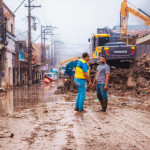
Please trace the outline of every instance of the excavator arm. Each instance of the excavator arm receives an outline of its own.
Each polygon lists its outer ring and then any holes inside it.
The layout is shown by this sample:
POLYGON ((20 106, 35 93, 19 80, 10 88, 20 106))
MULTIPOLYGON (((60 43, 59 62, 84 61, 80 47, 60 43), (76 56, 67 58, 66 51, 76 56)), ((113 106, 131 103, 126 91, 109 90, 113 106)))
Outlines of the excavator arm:
POLYGON ((121 9, 120 12, 122 17, 121 21, 122 25, 121 24, 123 32, 123 37, 126 37, 127 33, 127 29, 128 21, 129 13, 130 13, 139 18, 143 20, 145 23, 146 24, 149 26, 150 26, 150 17, 144 12, 140 9, 138 9, 138 11, 135 10, 129 7, 128 8, 127 0, 124 0, 121 5, 121 9), (139 12, 140 11, 142 12, 139 12))
POLYGON ((143 20, 145 23, 146 24, 149 26, 150 26, 150 17, 148 17, 144 15, 139 12, 134 10, 135 9, 129 8, 127 8, 129 12, 133 14, 135 16, 143 20))
POLYGON ((123 37, 126 37, 127 33, 127 28, 128 22, 129 12, 127 8, 128 8, 127 1, 128 0, 124 0, 121 5, 121 11, 120 9, 121 17, 121 25, 123 32, 123 37))
POLYGON ((73 57, 75 58, 71 58, 66 60, 62 62, 61 61, 61 65, 62 65, 68 62, 77 60, 81 58, 82 57, 73 57))

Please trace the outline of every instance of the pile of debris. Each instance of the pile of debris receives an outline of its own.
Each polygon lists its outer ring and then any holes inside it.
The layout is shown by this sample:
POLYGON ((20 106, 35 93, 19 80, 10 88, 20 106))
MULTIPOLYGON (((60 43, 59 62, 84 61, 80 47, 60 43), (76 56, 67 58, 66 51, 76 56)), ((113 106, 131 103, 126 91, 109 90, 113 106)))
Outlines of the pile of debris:
POLYGON ((115 69, 111 71, 110 78, 110 92, 115 93, 121 93, 130 92, 134 94, 134 95, 138 95, 143 94, 143 92, 149 91, 150 87, 150 56, 145 56, 141 59, 136 60, 130 64, 130 68, 128 69, 115 69))
POLYGON ((57 87, 57 92, 56 90, 55 94, 64 94, 68 92, 78 93, 77 92, 77 88, 75 83, 74 82, 74 78, 72 77, 70 78, 66 78, 68 79, 64 80, 64 84, 62 87, 62 85, 57 87))
MULTIPOLYGON (((123 95, 127 92, 130 92, 135 95, 140 95, 150 90, 150 56, 145 56, 141 59, 135 60, 134 61, 130 63, 130 68, 128 69, 118 68, 112 67, 110 75, 109 87, 109 91, 110 95, 112 93, 118 95, 123 95)), ((58 87, 58 90, 55 92, 58 94, 63 94, 68 92, 72 92, 76 93, 77 92, 77 88, 74 82, 74 80, 73 78, 66 79, 68 80, 64 82, 64 86, 58 87)), ((94 74, 93 73, 91 77, 92 79, 94 78, 94 74)), ((90 90, 90 88, 87 89, 90 90)))

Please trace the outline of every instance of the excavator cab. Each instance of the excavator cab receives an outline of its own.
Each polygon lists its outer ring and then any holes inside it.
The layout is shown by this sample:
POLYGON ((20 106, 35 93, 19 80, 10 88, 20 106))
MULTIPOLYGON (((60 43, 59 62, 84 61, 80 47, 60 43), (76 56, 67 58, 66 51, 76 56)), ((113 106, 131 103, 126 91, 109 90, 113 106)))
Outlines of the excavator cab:
POLYGON ((100 56, 101 51, 101 47, 110 42, 110 34, 94 34, 91 39, 91 57, 96 59, 97 58, 101 57, 100 56))

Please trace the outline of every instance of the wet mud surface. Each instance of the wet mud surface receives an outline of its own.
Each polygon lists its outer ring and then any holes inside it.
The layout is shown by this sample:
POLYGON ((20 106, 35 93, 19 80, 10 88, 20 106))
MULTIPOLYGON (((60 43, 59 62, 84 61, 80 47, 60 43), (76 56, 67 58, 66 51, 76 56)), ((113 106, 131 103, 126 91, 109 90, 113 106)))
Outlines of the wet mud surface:
POLYGON ((55 91, 55 85, 51 86, 37 85, 29 88, 25 87, 21 89, 15 89, 9 92, 5 95, 1 96, 0 101, 1 116, 0 119, 0 150, 13 150, 11 149, 20 150, 35 150, 75 150, 98 150, 102 149, 113 150, 150 150, 150 99, 148 96, 144 99, 144 103, 129 103, 135 98, 131 96, 125 96, 119 97, 112 95, 114 94, 109 95, 108 111, 104 113, 99 111, 101 108, 100 103, 93 100, 97 99, 95 92, 88 92, 85 101, 85 105, 86 113, 79 113, 74 110, 74 106, 76 97, 76 93, 69 93, 61 95, 53 94, 55 91), (8 96, 10 94, 13 99, 8 96))

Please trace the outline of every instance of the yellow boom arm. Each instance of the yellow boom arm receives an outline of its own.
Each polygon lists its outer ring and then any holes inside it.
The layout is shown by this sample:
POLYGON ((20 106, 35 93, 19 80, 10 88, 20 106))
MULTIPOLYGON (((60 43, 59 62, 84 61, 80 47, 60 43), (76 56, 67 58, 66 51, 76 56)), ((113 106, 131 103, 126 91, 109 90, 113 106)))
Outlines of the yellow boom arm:
POLYGON ((75 58, 71 58, 66 60, 62 62, 61 61, 61 65, 62 65, 68 62, 80 59, 82 57, 73 57, 75 58))
POLYGON ((122 16, 122 21, 121 19, 123 32, 123 37, 126 37, 127 33, 127 29, 128 21, 129 13, 130 13, 139 18, 142 19, 145 23, 146 24, 149 26, 150 26, 150 17, 146 16, 146 15, 135 10, 129 7, 128 8, 127 1, 128 0, 124 0, 121 5, 121 9, 120 12, 122 16))

